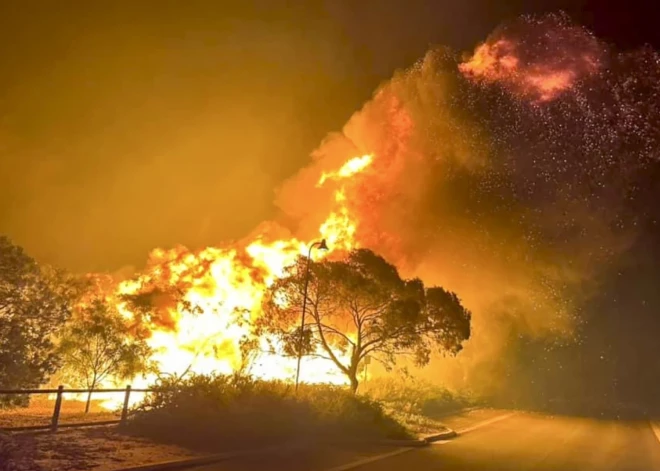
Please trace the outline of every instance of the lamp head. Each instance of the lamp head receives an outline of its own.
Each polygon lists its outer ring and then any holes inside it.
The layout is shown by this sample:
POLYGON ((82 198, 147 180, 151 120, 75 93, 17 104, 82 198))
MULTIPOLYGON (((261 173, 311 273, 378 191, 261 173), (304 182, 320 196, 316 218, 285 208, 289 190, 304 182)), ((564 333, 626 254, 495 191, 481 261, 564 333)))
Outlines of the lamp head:
POLYGON ((325 239, 322 239, 320 242, 318 249, 321 250, 329 250, 325 239))

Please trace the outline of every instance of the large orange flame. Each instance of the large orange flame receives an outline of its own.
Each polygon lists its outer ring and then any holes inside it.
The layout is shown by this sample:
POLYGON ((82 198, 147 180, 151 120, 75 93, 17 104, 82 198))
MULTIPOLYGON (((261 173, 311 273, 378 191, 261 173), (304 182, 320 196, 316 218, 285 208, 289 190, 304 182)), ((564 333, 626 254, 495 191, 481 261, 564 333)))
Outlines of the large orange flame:
MULTIPOLYGON (((240 347, 242 340, 249 338, 251 320, 258 316, 262 298, 267 287, 283 274, 286 267, 292 265, 300 254, 306 255, 311 241, 301 241, 295 238, 270 240, 268 233, 260 233, 249 240, 221 248, 210 247, 199 251, 191 251, 183 247, 153 250, 147 268, 137 277, 121 282, 108 297, 116 302, 119 310, 126 318, 147 331, 148 344, 154 349, 153 360, 161 374, 181 376, 187 372, 206 373, 231 373, 245 366, 240 347), (165 294, 155 299, 153 311, 148 316, 131 310, 126 302, 121 301, 123 295, 133 295, 154 289, 161 293, 176 290, 179 295, 174 297, 165 294)), ((355 237, 358 221, 347 205, 345 182, 358 176, 370 166, 374 157, 370 154, 348 160, 340 169, 323 173, 318 182, 318 187, 334 182, 332 209, 319 228, 319 238, 325 238, 329 247, 328 253, 352 249, 358 246, 355 237)), ((295 360, 271 351, 267 353, 263 339, 263 347, 251 363, 249 373, 261 378, 291 380, 295 373, 295 360)), ((344 384, 346 380, 331 362, 323 359, 309 357, 302 360, 301 378, 303 382, 344 384)), ((156 379, 155 374, 145 378, 136 378, 132 381, 133 387, 149 385, 156 379)), ((106 402, 106 406, 117 406, 120 397, 106 402)), ((321 253, 313 253, 314 258, 326 256, 321 253)), ((133 401, 140 400, 139 395, 134 395, 133 401)), ((104 386, 111 386, 114 381, 110 380, 104 386)))

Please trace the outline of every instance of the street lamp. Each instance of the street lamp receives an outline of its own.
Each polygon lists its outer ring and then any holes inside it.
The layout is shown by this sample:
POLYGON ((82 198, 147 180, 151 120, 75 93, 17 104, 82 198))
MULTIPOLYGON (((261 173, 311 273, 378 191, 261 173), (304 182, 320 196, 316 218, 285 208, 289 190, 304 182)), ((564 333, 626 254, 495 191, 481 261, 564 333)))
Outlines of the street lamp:
POLYGON ((298 350, 297 366, 295 384, 295 391, 298 392, 301 359, 302 357, 302 350, 304 339, 304 333, 307 295, 310 272, 310 262, 312 249, 317 245, 319 250, 328 250, 325 238, 320 241, 315 242, 310 245, 306 265, 305 277, 304 292, 302 312, 301 319, 300 336, 298 350))

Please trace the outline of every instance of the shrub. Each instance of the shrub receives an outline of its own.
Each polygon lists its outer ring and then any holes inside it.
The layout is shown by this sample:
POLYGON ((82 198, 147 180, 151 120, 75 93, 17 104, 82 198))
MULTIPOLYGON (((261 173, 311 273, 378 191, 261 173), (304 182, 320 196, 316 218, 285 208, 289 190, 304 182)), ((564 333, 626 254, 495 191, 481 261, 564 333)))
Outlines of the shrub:
POLYGON ((375 379, 364 385, 363 394, 375 401, 381 402, 388 410, 396 410, 398 414, 419 415, 419 414, 431 417, 442 415, 456 410, 476 404, 476 400, 466 393, 457 393, 421 380, 409 377, 404 379, 384 378, 375 379))
POLYGON ((308 404, 312 409, 321 431, 336 434, 347 434, 352 436, 368 438, 404 438, 408 436, 404 427, 386 414, 381 404, 365 396, 359 396, 342 387, 326 385, 304 385, 300 388, 298 398, 308 404))
POLYGON ((183 381, 163 381, 148 398, 132 415, 127 428, 129 432, 149 437, 158 441, 173 443, 193 448, 207 450, 253 448, 262 445, 279 443, 296 438, 332 437, 373 438, 407 438, 405 429, 385 414, 379 404, 367 398, 359 397, 342 388, 317 385, 302 385, 297 395, 290 385, 281 382, 256 380, 242 376, 209 376, 195 375, 183 381))

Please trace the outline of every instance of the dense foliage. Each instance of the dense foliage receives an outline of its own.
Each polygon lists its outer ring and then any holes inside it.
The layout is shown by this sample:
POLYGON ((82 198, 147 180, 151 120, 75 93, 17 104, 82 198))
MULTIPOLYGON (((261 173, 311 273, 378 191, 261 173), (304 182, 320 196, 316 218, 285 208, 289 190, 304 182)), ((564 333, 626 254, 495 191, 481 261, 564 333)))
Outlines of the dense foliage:
POLYGON ((205 450, 238 449, 246 446, 253 447, 263 444, 274 444, 298 439, 333 438, 347 439, 407 438, 407 433, 403 427, 385 414, 379 404, 367 398, 353 395, 344 388, 322 385, 303 385, 295 395, 291 385, 281 382, 260 381, 241 376, 206 376, 196 375, 183 380, 161 382, 140 408, 135 412, 128 425, 128 431, 157 440, 205 450))
POLYGON ((409 356, 418 366, 427 364, 433 351, 448 354, 456 354, 462 349, 462 345, 470 336, 471 313, 462 306, 456 294, 439 287, 425 287, 420 279, 402 279, 395 266, 368 249, 357 249, 348 253, 346 259, 315 262, 301 257, 296 264, 286 269, 285 275, 271 286, 264 302, 264 315, 260 320, 260 328, 277 335, 288 348, 288 353, 313 355, 331 360, 348 377, 353 391, 357 390, 360 367, 367 356, 379 361, 387 368, 393 366, 397 356, 409 356), (306 305, 307 327, 302 333, 298 324, 304 300, 306 305), (309 278, 306 267, 309 262, 309 278))
POLYGON ((456 392, 411 376, 401 378, 391 377, 374 379, 364 384, 361 388, 362 394, 382 404, 388 410, 394 411, 398 414, 421 415, 428 417, 438 417, 457 410, 479 404, 479 399, 468 392, 456 392))
MULTIPOLYGON (((71 313, 72 300, 76 291, 76 284, 59 271, 42 268, 19 247, 15 245, 6 237, 0 235, 0 388, 34 388, 42 384, 59 367, 59 360, 53 340, 71 313)), ((11 396, 11 403, 25 403, 29 399, 25 397, 11 396)), ((8 398, 4 397, 1 400, 6 402, 8 398)))

